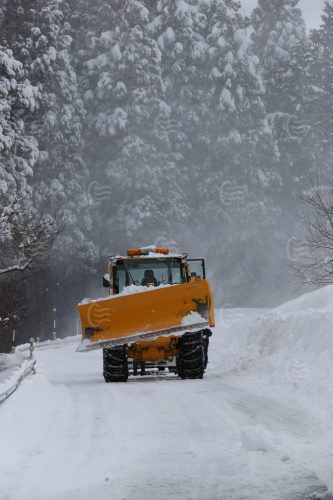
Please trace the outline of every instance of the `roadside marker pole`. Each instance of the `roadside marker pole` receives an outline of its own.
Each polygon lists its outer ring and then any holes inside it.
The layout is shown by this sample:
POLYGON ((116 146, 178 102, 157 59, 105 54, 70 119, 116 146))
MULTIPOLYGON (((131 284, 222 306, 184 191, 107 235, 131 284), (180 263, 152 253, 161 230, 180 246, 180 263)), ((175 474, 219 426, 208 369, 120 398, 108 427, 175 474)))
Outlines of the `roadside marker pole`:
POLYGON ((16 328, 16 322, 17 316, 15 315, 13 315, 12 328, 12 343, 11 352, 14 353, 15 353, 15 346, 16 328))
POLYGON ((56 308, 54 308, 53 311, 53 340, 56 340, 56 308))
POLYGON ((29 347, 30 355, 30 359, 34 358, 33 357, 34 345, 34 337, 30 337, 30 343, 29 347))

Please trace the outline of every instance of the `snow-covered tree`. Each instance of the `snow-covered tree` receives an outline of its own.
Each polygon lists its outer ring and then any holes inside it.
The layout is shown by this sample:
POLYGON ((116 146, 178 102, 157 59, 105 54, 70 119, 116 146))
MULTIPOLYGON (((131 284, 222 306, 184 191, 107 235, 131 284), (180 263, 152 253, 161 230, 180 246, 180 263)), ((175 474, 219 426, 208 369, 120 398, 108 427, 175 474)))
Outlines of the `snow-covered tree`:
POLYGON ((87 114, 87 126, 85 135, 88 166, 94 166, 93 178, 96 183, 94 211, 96 223, 102 229, 103 253, 108 253, 114 238, 125 245, 127 238, 143 243, 149 232, 153 234, 155 228, 176 219, 175 205, 179 205, 180 197, 173 181, 178 175, 174 162, 174 156, 161 148, 159 139, 155 137, 156 120, 167 107, 163 99, 163 84, 161 76, 161 50, 149 31, 150 13, 143 3, 138 1, 121 2, 113 1, 109 10, 104 11, 101 1, 95 8, 95 16, 88 32, 84 48, 81 52, 80 78, 87 114), (98 194, 106 184, 109 194, 103 197, 98 194))
POLYGON ((2 196, 9 197, 18 193, 27 193, 27 178, 31 176, 33 172, 32 168, 35 162, 37 153, 36 141, 31 138, 26 136, 24 128, 24 118, 30 110, 32 112, 36 104, 37 88, 31 85, 29 81, 23 77, 22 65, 18 60, 14 58, 11 50, 0 46, 0 101, 1 105, 0 114, 0 140, 1 162, 1 192, 2 196))
POLYGON ((311 45, 310 80, 312 92, 310 96, 307 100, 307 109, 308 115, 311 120, 311 153, 314 158, 315 167, 320 171, 325 178, 331 178, 333 159, 333 116, 332 112, 333 106, 333 54, 332 50, 333 44, 333 2, 326 1, 324 7, 322 18, 322 24, 317 30, 313 30, 311 34, 311 45))
POLYGON ((39 213, 34 206, 32 192, 31 183, 38 156, 38 150, 36 140, 27 134, 25 124, 31 114, 35 112, 39 95, 37 87, 32 85, 25 77, 22 63, 15 58, 11 50, 5 47, 0 47, 0 298, 0 317, 15 315, 23 304, 29 307, 32 286, 25 295, 22 291, 22 283, 29 270, 36 269, 49 256, 56 234, 55 228, 50 220, 39 213))
MULTIPOLYGON (((11 50, 0 46, 0 244, 1 248, 0 271, 3 274, 15 269, 22 270, 26 268, 31 264, 33 259, 26 255, 33 239, 32 228, 38 228, 34 224, 34 210, 32 204, 32 191, 28 181, 32 176, 38 153, 35 139, 26 135, 24 121, 30 113, 34 111, 38 94, 38 90, 24 77, 22 64, 14 58, 11 50)), ((41 220, 39 227, 39 236, 43 239, 44 224, 41 220)))
POLYGON ((300 0, 258 0, 258 6, 253 12, 252 19, 254 30, 255 49, 261 60, 266 89, 267 112, 284 112, 289 113, 297 110, 297 96, 299 91, 297 78, 299 69, 295 55, 297 48, 305 42, 305 24, 303 20, 301 11, 297 6, 300 0))
POLYGON ((38 141, 40 152, 36 166, 33 181, 35 199, 38 209, 45 214, 50 214, 60 227, 65 229, 54 248, 56 259, 64 262, 74 255, 83 260, 91 261, 95 254, 94 246, 89 242, 88 235, 91 228, 91 221, 88 210, 89 196, 86 189, 88 172, 82 158, 82 123, 84 119, 84 109, 78 93, 78 85, 70 51, 72 40, 71 28, 67 20, 69 16, 69 8, 66 1, 51 0, 41 1, 13 0, 8 7, 6 13, 7 40, 23 63, 25 73, 33 84, 39 88, 38 112, 32 114, 27 121, 28 130, 38 141))
MULTIPOLYGON (((202 2, 158 2, 150 27, 152 34, 159 44, 162 55, 162 75, 165 88, 165 98, 169 108, 164 123, 163 138, 168 138, 174 151, 178 153, 177 163, 181 179, 186 179, 184 194, 188 208, 188 215, 179 238, 186 245, 190 240, 198 248, 208 239, 218 246, 229 244, 230 248, 241 247, 240 240, 251 237, 248 230, 252 222, 262 229, 265 219, 269 227, 272 214, 269 190, 274 190, 280 181, 278 174, 270 169, 267 159, 272 156, 271 143, 271 131, 267 123, 263 101, 264 87, 258 70, 259 60, 253 52, 250 31, 240 13, 238 2, 213 0, 202 2), (206 236, 198 238, 198 234, 206 236)), ((219 264, 220 272, 226 271, 228 258, 219 264)), ((216 247, 212 244, 210 256, 214 258, 216 247)), ((207 252, 207 247, 204 243, 201 252, 207 252)))
POLYGON ((280 206, 280 227, 287 215, 296 211, 294 201, 301 190, 305 188, 307 184, 312 161, 310 156, 304 152, 309 141, 310 122, 306 110, 306 100, 310 93, 310 83, 307 76, 309 50, 305 30, 305 25, 301 11, 298 7, 299 0, 258 0, 258 5, 252 16, 254 48, 259 57, 260 63, 259 69, 262 75, 265 87, 265 103, 268 122, 273 132, 274 146, 274 154, 267 161, 268 169, 279 172, 280 180, 274 204, 280 206))

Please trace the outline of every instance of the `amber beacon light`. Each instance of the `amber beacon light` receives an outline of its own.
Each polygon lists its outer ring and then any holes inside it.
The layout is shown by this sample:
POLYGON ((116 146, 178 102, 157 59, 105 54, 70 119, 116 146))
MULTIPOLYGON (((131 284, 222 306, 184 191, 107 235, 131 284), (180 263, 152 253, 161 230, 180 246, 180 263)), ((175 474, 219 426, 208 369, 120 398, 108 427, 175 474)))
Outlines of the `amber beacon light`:
POLYGON ((138 256, 147 255, 151 252, 153 253, 157 253, 165 255, 169 255, 169 249, 164 247, 156 247, 154 248, 148 248, 128 249, 126 254, 130 257, 138 256))

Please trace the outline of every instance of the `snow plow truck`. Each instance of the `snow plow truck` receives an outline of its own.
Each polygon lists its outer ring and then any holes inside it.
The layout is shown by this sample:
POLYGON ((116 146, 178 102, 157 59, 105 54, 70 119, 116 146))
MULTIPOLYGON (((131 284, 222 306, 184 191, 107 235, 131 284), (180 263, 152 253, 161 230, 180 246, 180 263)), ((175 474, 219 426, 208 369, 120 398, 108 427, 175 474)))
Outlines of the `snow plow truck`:
POLYGON ((99 348, 103 349, 103 374, 106 382, 126 382, 130 373, 144 375, 149 367, 176 373, 182 379, 201 379, 207 366, 209 338, 212 334, 209 327, 215 326, 213 298, 210 287, 205 275, 204 259, 188 259, 186 254, 171 253, 168 248, 145 247, 136 249, 129 249, 126 256, 114 256, 110 258, 107 274, 103 278, 103 286, 109 288, 109 295, 102 299, 86 299, 77 306, 82 325, 82 340, 77 350, 82 353, 99 348))

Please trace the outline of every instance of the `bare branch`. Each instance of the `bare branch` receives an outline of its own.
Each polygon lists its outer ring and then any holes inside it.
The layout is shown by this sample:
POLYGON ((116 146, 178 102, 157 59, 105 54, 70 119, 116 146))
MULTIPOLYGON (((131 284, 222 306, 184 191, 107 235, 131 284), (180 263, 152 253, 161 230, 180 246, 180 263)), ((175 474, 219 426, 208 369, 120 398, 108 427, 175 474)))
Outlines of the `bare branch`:
POLYGON ((0 208, 0 275, 4 275, 13 272, 18 271, 22 272, 29 268, 35 267, 39 265, 47 259, 54 242, 60 231, 55 225, 55 221, 43 218, 42 215, 25 203, 26 200, 15 197, 7 207, 0 208))
POLYGON ((300 197, 303 207, 304 214, 303 219, 305 223, 306 233, 304 240, 298 244, 297 252, 300 258, 290 266, 300 282, 308 284, 324 285, 333 284, 333 186, 329 186, 323 187, 319 185, 318 177, 315 178, 311 177, 311 184, 312 188, 310 193, 305 194, 300 197))

